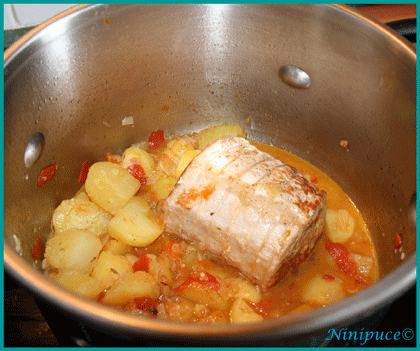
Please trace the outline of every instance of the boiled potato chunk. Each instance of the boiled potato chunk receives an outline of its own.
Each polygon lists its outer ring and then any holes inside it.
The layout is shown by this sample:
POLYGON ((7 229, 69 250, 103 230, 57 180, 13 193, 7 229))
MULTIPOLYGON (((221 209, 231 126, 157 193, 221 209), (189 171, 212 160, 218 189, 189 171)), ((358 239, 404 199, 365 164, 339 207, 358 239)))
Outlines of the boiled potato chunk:
POLYGON ((153 171, 155 167, 155 162, 152 156, 146 151, 137 147, 130 147, 123 152, 121 167, 126 168, 134 163, 138 163, 143 169, 145 173, 146 177, 149 177, 153 171))
POLYGON ((239 286, 239 290, 237 294, 236 295, 237 298, 241 298, 252 302, 257 303, 261 300, 262 296, 261 293, 255 285, 251 283, 244 280, 241 280, 238 285, 239 286))
POLYGON ((170 152, 175 156, 179 158, 186 152, 190 151, 194 149, 192 143, 189 139, 185 138, 175 138, 175 139, 168 142, 167 147, 170 152))
POLYGON ((97 162, 90 167, 85 184, 86 191, 92 201, 114 216, 118 210, 125 206, 130 198, 137 193, 141 185, 140 181, 133 177, 129 172, 119 165, 111 162, 97 162))
POLYGON ((111 239, 106 242, 103 248, 103 251, 108 251, 114 254, 119 255, 123 255, 127 254, 130 250, 131 246, 128 245, 120 241, 111 238, 111 239))
POLYGON ((158 178, 162 176, 163 175, 175 176, 178 160, 174 160, 169 154, 160 154, 157 162, 154 176, 158 178))
POLYGON ((138 297, 149 297, 156 300, 160 294, 160 289, 159 285, 151 275, 143 271, 139 271, 124 276, 122 279, 117 281, 106 293, 102 301, 103 303, 113 305, 123 305, 138 297))
POLYGON ((178 179, 190 163, 196 155, 197 156, 200 152, 200 150, 190 150, 186 152, 182 155, 182 156, 179 163, 178 163, 176 171, 176 178, 178 179))
POLYGON ((329 280, 323 279, 321 275, 317 275, 308 283, 303 292, 303 301, 310 304, 321 305, 327 305, 337 301, 345 297, 345 293, 341 281, 337 279, 329 280))
POLYGON ((246 133, 243 127, 237 124, 222 124, 224 125, 219 125, 207 128, 201 131, 197 134, 198 144, 198 148, 201 150, 211 143, 225 136, 231 136, 246 137, 246 133))
POLYGON ((313 310, 313 306, 312 308, 311 306, 306 304, 302 304, 294 309, 289 313, 291 315, 298 314, 306 312, 313 310))
POLYGON ((58 233, 72 228, 81 229, 85 229, 97 235, 103 234, 107 232, 108 224, 112 216, 106 212, 92 201, 81 198, 74 198, 69 200, 65 200, 54 210, 52 222, 55 232, 58 233))
POLYGON ((134 272, 131 263, 127 257, 121 255, 117 255, 107 251, 103 251, 100 255, 92 271, 91 276, 102 282, 107 288, 111 286, 114 282, 121 278, 123 275, 134 272))
POLYGON ((262 321, 263 317, 255 312, 244 300, 243 298, 239 297, 233 303, 230 310, 230 318, 232 323, 245 323, 262 321))
POLYGON ((326 216, 326 231, 329 238, 332 242, 343 243, 347 241, 353 234, 355 225, 355 221, 348 211, 344 209, 335 210, 327 209, 326 216))
POLYGON ((229 304, 226 298, 222 294, 211 287, 206 285, 205 281, 201 282, 192 280, 187 280, 180 286, 176 288, 176 291, 182 296, 187 299, 196 303, 208 306, 212 308, 217 309, 223 310, 227 309, 229 304))
POLYGON ((83 199, 91 201, 90 200, 90 199, 85 190, 85 186, 83 185, 78 191, 73 198, 76 199, 83 199))
POLYGON ((93 299, 99 295, 106 287, 98 280, 92 277, 85 273, 75 270, 71 270, 66 269, 60 270, 55 278, 56 282, 65 288, 77 294, 87 298, 93 299))
POLYGON ((126 206, 119 211, 112 219, 109 223, 108 230, 110 236, 128 245, 136 247, 143 247, 148 245, 155 241, 163 232, 163 226, 158 221, 158 217, 150 208, 146 200, 139 197, 134 197, 128 201, 126 206))
POLYGON ((351 253, 351 256, 356 264, 358 272, 364 275, 364 276, 368 276, 372 268, 374 261, 371 257, 365 256, 364 256, 357 254, 351 253))
POLYGON ((206 317, 198 321, 198 323, 212 324, 219 323, 227 323, 229 322, 229 318, 226 312, 222 311, 215 311, 206 317))
POLYGON ((159 178, 153 183, 151 187, 151 191, 155 194, 156 198, 157 201, 162 200, 167 198, 174 187, 177 181, 174 177, 168 176, 167 177, 163 177, 159 178))
POLYGON ((86 230, 76 229, 69 229, 58 234, 49 240, 46 245, 45 256, 47 263, 53 267, 60 269, 69 269, 78 270, 82 272, 88 273, 92 267, 94 260, 98 257, 99 253, 102 248, 102 244, 99 238, 92 233, 86 230))

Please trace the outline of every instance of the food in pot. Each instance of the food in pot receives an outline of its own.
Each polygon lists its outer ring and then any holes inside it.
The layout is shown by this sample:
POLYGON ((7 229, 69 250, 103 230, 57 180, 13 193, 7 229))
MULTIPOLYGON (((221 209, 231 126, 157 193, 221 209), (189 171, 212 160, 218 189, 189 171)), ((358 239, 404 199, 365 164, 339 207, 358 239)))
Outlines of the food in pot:
POLYGON ((320 170, 288 152, 263 144, 245 141, 245 130, 236 124, 212 127, 195 134, 165 138, 163 131, 152 132, 149 140, 130 146, 122 155, 106 154, 105 160, 91 165, 84 163, 78 180, 85 180, 85 184, 73 198, 62 201, 52 216, 52 234, 46 245, 43 263, 44 272, 63 286, 80 295, 136 315, 182 322, 217 323, 234 323, 253 322, 276 318, 325 306, 357 292, 375 282, 378 276, 378 266, 372 241, 360 214, 342 189, 320 170), (228 154, 234 160, 221 172, 225 177, 232 176, 230 180, 211 174, 209 168, 221 167, 228 154), (285 275, 282 269, 295 265, 297 259, 305 257, 312 245, 314 250, 305 260, 285 275), (284 227, 273 222, 275 215, 291 227, 287 230, 279 230, 274 237, 268 235, 284 227), (243 226, 228 226, 224 215, 242 222, 243 226), (235 260, 216 249, 221 244, 236 257, 243 255, 235 260), (262 232, 269 251, 259 250, 264 247, 258 241, 262 232), (258 209, 268 210, 264 216, 261 212, 250 213, 255 203, 258 209), (215 150, 224 157, 212 157, 215 150), (325 215, 325 229, 319 238, 325 215), (243 269, 251 265, 255 261, 254 270, 243 269), (219 201, 220 209, 210 210, 219 201), (247 228, 248 232, 241 232, 241 228, 247 228), (276 199, 281 206, 276 209, 276 199), (213 235, 209 238, 206 229, 213 235))
POLYGON ((175 234, 190 242, 197 243, 199 248, 213 255, 220 262, 224 262, 236 268, 264 290, 272 286, 287 272, 289 267, 297 264, 309 254, 324 229, 326 208, 325 203, 326 199, 325 192, 319 191, 315 185, 311 184, 293 168, 252 146, 246 139, 238 137, 224 137, 208 146, 192 160, 168 197, 163 203, 165 228, 167 232, 175 234))

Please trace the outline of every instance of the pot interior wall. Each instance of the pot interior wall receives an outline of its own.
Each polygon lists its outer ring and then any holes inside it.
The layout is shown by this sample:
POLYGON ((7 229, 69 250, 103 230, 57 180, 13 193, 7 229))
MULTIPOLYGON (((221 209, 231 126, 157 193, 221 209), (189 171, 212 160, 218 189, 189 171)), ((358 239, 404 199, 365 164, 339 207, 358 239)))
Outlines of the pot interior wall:
POLYGON ((360 209, 374 237, 383 276, 402 263, 401 252, 395 250, 393 243, 396 231, 403 233, 405 257, 415 252, 415 231, 409 224, 410 201, 416 190, 416 106, 415 55, 400 47, 378 28, 368 26, 357 17, 345 16, 341 9, 327 6, 290 5, 238 5, 95 5, 86 7, 77 14, 48 25, 16 51, 5 64, 5 239, 14 246, 13 235, 20 237, 23 257, 30 262, 30 250, 37 236, 48 236, 52 211, 63 199, 71 197, 80 186, 77 179, 81 164, 86 160, 93 162, 104 159, 106 151, 118 153, 131 144, 146 139, 152 130, 163 129, 167 136, 194 131, 219 123, 239 123, 246 128, 250 138, 284 148, 315 164, 339 183, 360 209), (278 73, 282 65, 295 65, 306 71, 313 81, 309 89, 292 88, 280 80, 278 73), (37 131, 43 133, 45 140, 43 151, 37 163, 28 170, 23 163, 26 144, 37 131), (55 178, 40 189, 35 186, 40 169, 54 163, 58 166, 55 178), (133 126, 122 126, 121 119, 126 116, 134 116, 133 126), (342 139, 349 141, 349 152, 339 145, 342 139))

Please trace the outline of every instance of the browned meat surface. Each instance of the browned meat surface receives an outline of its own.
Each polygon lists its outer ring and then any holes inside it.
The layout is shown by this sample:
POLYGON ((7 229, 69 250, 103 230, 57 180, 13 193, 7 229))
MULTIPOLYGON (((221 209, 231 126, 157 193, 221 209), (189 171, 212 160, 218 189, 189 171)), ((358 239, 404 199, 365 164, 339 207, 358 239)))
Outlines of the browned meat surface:
POLYGON ((194 243, 220 261, 235 267, 265 290, 277 282, 294 266, 307 257, 324 228, 326 207, 326 194, 311 184, 293 168, 254 147, 245 139, 237 137, 225 137, 210 145, 194 158, 163 205, 164 217, 167 232, 175 234, 194 243))

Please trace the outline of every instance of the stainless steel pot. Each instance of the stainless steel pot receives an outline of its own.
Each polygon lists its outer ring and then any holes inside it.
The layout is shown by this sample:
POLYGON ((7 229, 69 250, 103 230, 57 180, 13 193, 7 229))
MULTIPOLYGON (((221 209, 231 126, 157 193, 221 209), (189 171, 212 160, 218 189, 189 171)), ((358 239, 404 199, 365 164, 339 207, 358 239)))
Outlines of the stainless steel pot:
POLYGON ((6 51, 4 67, 5 151, 4 254, 5 270, 42 300, 94 330, 120 339, 137 341, 143 338, 174 340, 199 344, 224 343, 229 344, 288 345, 297 340, 349 324, 368 316, 394 300, 414 285, 416 278, 415 194, 416 190, 416 55, 414 46, 378 22, 342 5, 202 5, 80 5, 35 28, 6 51), (250 138, 284 148, 311 162, 335 179, 358 206, 374 237, 380 264, 380 281, 373 286, 336 304, 304 314, 256 324, 224 326, 190 325, 137 318, 80 298, 54 284, 33 266, 30 250, 39 234, 45 239, 48 235, 52 211, 63 199, 71 197, 78 190, 77 176, 82 162, 102 160, 107 151, 120 152, 134 142, 146 139, 151 131, 164 128, 166 136, 196 131, 225 121, 244 125, 250 138), (280 68, 289 65, 298 66, 312 79, 309 88, 301 89, 286 84, 279 76, 280 68), (41 168, 57 163, 56 177, 41 188, 37 188, 36 181, 41 168), (394 237, 398 231, 404 236, 402 250, 394 249, 394 237), (135 125, 122 127, 121 118, 133 115, 135 125), (348 152, 339 144, 343 138, 349 142, 348 152))

